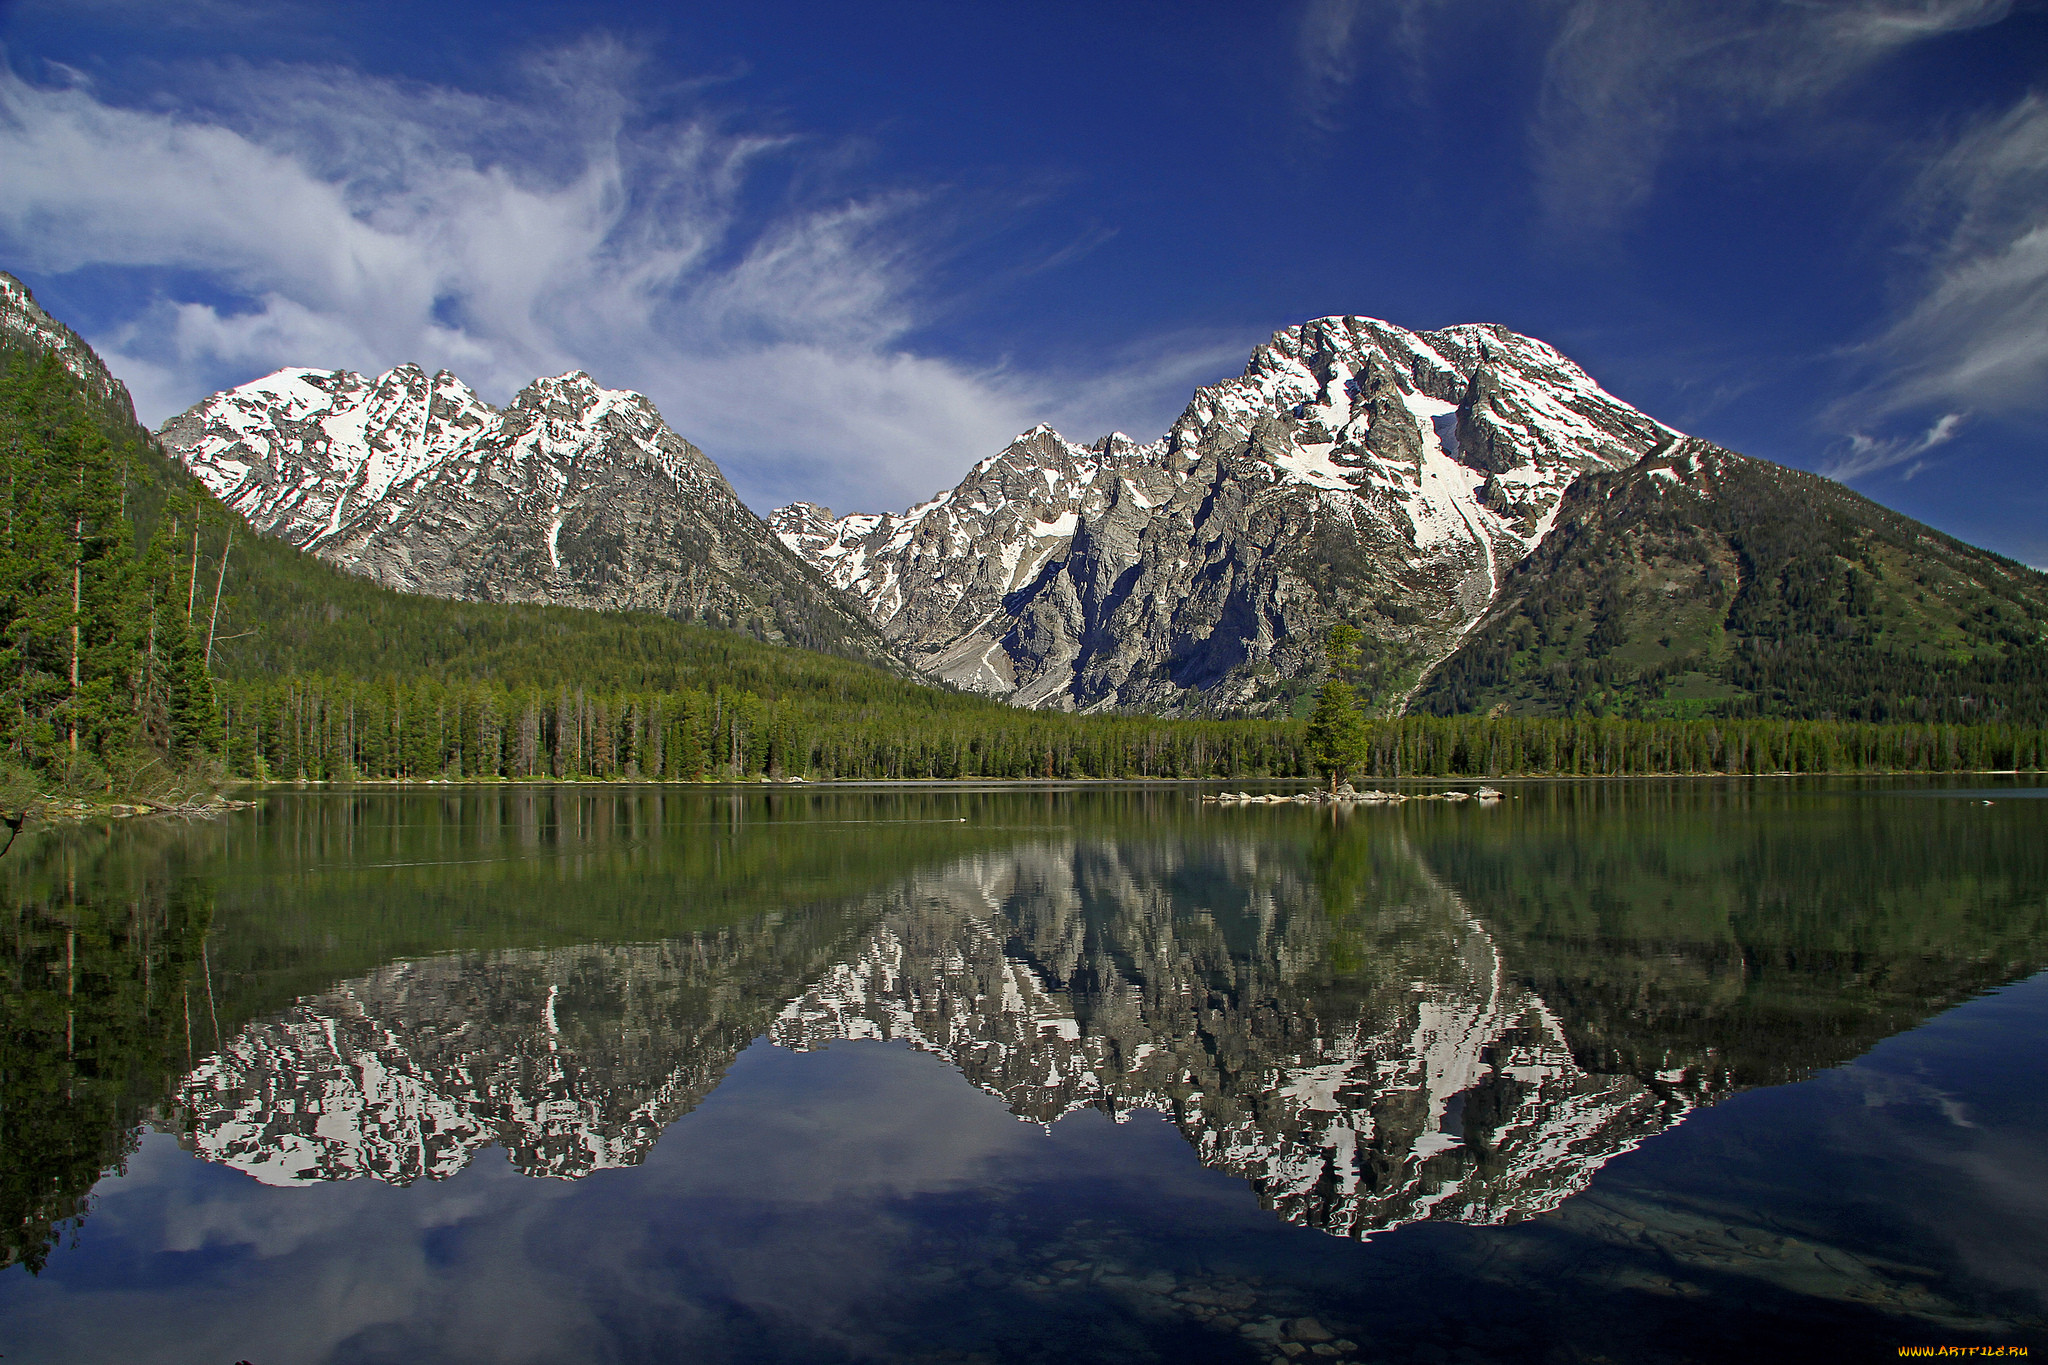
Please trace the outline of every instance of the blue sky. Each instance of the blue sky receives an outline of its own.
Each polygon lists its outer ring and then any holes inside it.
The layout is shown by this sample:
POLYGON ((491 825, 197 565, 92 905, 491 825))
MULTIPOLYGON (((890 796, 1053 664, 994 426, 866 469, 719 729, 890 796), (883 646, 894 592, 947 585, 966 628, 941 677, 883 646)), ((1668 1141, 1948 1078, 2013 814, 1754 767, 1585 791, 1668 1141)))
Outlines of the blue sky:
POLYGON ((801 496, 847 511, 905 507, 1041 419, 1074 437, 1160 434, 1196 385, 1230 375, 1272 330, 1319 315, 1359 312, 1419 328, 1492 320, 1551 341, 1644 411, 1743 452, 1837 475, 1878 500, 2035 565, 2048 565, 2048 5, 2007 0, 1322 0, 1245 4, 398 4, 375 0, 0 0, 0 260, 107 356, 153 424, 214 391, 291 363, 378 371, 405 360, 452 369, 500 403, 533 375, 585 367, 603 384, 646 390, 759 511, 801 496))

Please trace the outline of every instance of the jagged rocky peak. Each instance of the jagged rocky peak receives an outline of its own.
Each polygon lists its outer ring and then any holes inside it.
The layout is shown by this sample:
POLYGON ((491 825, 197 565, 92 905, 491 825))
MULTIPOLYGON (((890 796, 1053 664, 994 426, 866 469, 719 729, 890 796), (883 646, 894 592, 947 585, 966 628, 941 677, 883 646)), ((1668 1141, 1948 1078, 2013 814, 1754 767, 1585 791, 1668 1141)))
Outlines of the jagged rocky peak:
POLYGON ((532 381, 499 410, 454 375, 404 363, 373 379, 345 370, 287 369, 211 397, 167 423, 160 433, 167 449, 255 526, 347 569, 401 590, 472 600, 540 602, 601 609, 636 609, 730 625, 750 623, 768 637, 894 665, 892 655, 865 618, 834 594, 743 505, 713 462, 668 426, 653 403, 637 392, 605 388, 582 370, 532 381))
POLYGON ((1241 376, 1199 389, 1163 439, 1141 445, 1120 433, 1077 447, 1042 425, 976 465, 959 486, 901 514, 827 518, 794 511, 776 524, 786 543, 852 596, 913 664, 942 679, 1029 705, 1078 710, 1134 708, 1175 713, 1281 709, 1318 666, 1320 635, 1333 618, 1362 627, 1381 705, 1396 709, 1487 608, 1506 573, 1548 532, 1565 488, 1584 471, 1626 466, 1677 434, 1613 397, 1553 347, 1493 324, 1417 333, 1375 319, 1340 316, 1288 327, 1253 351, 1241 376))
POLYGON ((984 632, 960 630, 958 620, 993 622, 1004 616, 1006 597, 1029 588, 1070 540, 1081 519, 1099 514, 1126 489, 1146 488, 1160 496, 1170 479, 1157 464, 1157 446, 1139 446, 1117 433, 1086 447, 1069 442, 1049 425, 1040 424, 974 466, 958 486, 900 514, 833 517, 824 509, 803 503, 780 509, 769 520, 784 544, 819 570, 833 586, 855 597, 887 639, 924 671, 950 683, 1000 695, 1016 686, 1007 658, 984 632))
POLYGON ((1135 458, 1140 448, 1138 443, 1121 431, 1116 431, 1103 436, 1086 448, 1091 452, 1099 456, 1121 459, 1135 458))
POLYGON ((799 501, 774 510, 766 520, 770 529, 793 551, 801 555, 830 541, 836 533, 835 519, 830 508, 807 502, 799 501))
MULTIPOLYGON (((586 371, 574 370, 558 376, 536 378, 512 398, 506 410, 509 421, 530 413, 536 419, 582 429, 611 424, 653 439, 654 444, 670 444, 690 452, 708 466, 710 462, 688 442, 670 431, 652 402, 636 391, 607 389, 596 383, 586 371), (665 435, 669 442, 658 440, 665 435)), ((602 445, 584 443, 571 449, 569 453, 613 453, 602 445)))
POLYGON ((345 370, 285 369, 209 399, 166 423, 158 435, 216 495, 245 515, 260 529, 317 552, 320 541, 341 535, 352 514, 381 501, 396 486, 447 461, 461 446, 498 421, 499 413, 446 371, 429 378, 418 366, 406 364, 373 379, 345 370))
MULTIPOLYGON (((1294 446, 1341 445, 1359 437, 1373 454, 1417 460, 1434 447, 1467 467, 1500 474, 1546 457, 1581 469, 1626 464, 1672 433, 1604 391, 1585 372, 1549 345, 1496 325, 1463 325, 1420 334, 1370 317, 1330 317, 1285 329, 1254 351, 1240 379, 1201 389, 1168 436, 1168 446, 1192 449, 1220 422, 1253 432, 1265 418, 1269 435, 1284 431, 1294 446), (1373 427, 1392 428, 1372 438, 1373 427)), ((1288 442, 1270 438, 1267 453, 1285 462, 1288 442)))
POLYGON ((124 383, 114 377, 90 346, 72 330, 46 312, 36 302, 32 292, 19 278, 0 270, 0 341, 55 355, 62 366, 130 422, 134 418, 132 402, 124 383))

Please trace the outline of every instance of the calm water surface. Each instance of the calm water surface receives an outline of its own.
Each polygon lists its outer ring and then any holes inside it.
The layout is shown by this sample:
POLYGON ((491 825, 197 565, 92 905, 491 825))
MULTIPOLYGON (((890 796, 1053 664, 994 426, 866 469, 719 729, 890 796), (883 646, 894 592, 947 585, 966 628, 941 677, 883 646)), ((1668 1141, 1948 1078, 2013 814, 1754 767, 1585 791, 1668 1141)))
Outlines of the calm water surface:
POLYGON ((1665 782, 1515 785, 1507 801, 1357 810, 1203 807, 1194 788, 691 790, 607 787, 281 793, 226 821, 43 831, 0 861, 7 920, 0 1096, 0 1356, 15 1361, 401 1362, 444 1361, 1660 1361, 1896 1359, 1899 1344, 2048 1344, 2048 799, 2037 785, 1665 782))

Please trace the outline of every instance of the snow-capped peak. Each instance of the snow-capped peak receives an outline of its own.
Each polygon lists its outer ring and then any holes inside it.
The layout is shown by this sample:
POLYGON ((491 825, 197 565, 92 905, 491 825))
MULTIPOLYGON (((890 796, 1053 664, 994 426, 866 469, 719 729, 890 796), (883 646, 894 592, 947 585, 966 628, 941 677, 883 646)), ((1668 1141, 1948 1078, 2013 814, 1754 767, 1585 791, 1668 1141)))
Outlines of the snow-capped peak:
POLYGON ((262 530, 395 588, 446 596, 653 611, 697 619, 788 621, 801 639, 839 645, 878 662, 889 656, 869 625, 813 579, 736 496, 712 462, 670 428, 644 394, 604 387, 581 369, 532 381, 499 410, 454 375, 404 363, 373 379, 344 370, 286 369, 209 398, 164 426, 163 442, 208 488, 262 530))
POLYGON ((1624 466, 1676 434, 1613 397, 1551 346, 1492 324, 1414 332, 1371 317, 1332 315, 1281 330, 1252 352, 1240 376, 1200 388, 1161 440, 1141 444, 1118 432, 1078 447, 1042 423, 975 464, 958 486, 900 514, 841 518, 828 525, 793 515, 776 522, 786 544, 860 601, 883 632, 935 677, 1033 705, 1162 709, 1257 707, 1269 694, 1261 681, 1316 668, 1315 623, 1333 613, 1357 617, 1359 602, 1321 601, 1326 591, 1368 597, 1420 669, 1443 656, 1486 610, 1506 573, 1550 530, 1565 487, 1586 470, 1624 466), (1379 582, 1340 583, 1301 557, 1332 539, 1365 547, 1350 563, 1371 564, 1379 582))

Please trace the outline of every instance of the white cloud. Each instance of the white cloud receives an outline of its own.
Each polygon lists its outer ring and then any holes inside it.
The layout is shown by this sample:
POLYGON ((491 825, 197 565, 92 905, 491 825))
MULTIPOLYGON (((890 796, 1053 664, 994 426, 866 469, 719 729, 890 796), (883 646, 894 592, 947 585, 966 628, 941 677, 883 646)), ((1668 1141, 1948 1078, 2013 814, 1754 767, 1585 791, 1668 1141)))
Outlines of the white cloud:
POLYGON ((1689 0, 1573 0, 1547 55, 1534 134, 1539 193, 1552 225, 1567 230, 1606 227, 1648 199, 1670 144, 1682 137, 1699 137, 1813 105, 1903 47, 1931 37, 1999 22, 2011 11, 2011 0, 1845 0, 1820 5, 1793 0, 1726 0, 1708 5, 1689 0))
POLYGON ((1969 131, 1929 166, 1912 191, 1911 201, 1936 222, 1939 235, 1922 288, 1870 351, 1886 370, 1883 381, 1856 401, 1877 416, 1934 404, 1966 404, 1991 412, 2039 412, 2048 407, 2048 99, 2031 93, 2003 115, 1969 131))
MULTIPOLYGON (((1844 481, 1900 465, 1952 440, 1969 415, 1962 412, 1948 412, 1918 435, 1885 438, 1875 437, 1865 432, 1852 432, 1831 456, 1822 471, 1827 476, 1844 481)), ((1908 471, 1907 478, 1920 471, 1917 465, 1908 471)))
POLYGON ((1821 420, 1850 434, 1825 471, 1844 480, 1905 464, 1908 479, 1925 466, 1916 458, 1952 437, 1964 412, 2037 419, 2048 414, 2048 99, 2030 93, 2003 113, 1968 129, 1928 161, 1904 195, 1905 211, 1916 223, 1923 248, 1891 322, 1872 339, 1847 353, 1864 376, 1858 386, 1828 407, 1821 420), (1936 411, 1943 414, 1920 435, 1873 436, 1871 430, 1920 422, 1936 411))
POLYGON ((1357 61, 1356 44, 1364 0, 1307 0, 1298 22, 1296 47, 1300 71, 1298 95, 1305 116, 1318 127, 1334 128, 1334 107, 1344 96, 1356 76, 1357 61))
POLYGON ((1451 0, 1305 0, 1297 19, 1295 33, 1296 102, 1308 124, 1326 133, 1340 130, 1336 109, 1360 78, 1362 68, 1389 55, 1397 58, 1407 84, 1418 93, 1424 83, 1429 21, 1451 0))
POLYGON ((114 102, 83 82, 36 86, 0 69, 0 245, 15 269, 60 274, 88 267, 134 268, 185 281, 90 339, 129 383, 144 419, 156 423, 214 391, 291 363, 379 372, 405 360, 455 371, 497 402, 537 375, 583 367, 604 383, 647 391, 678 430, 703 446, 757 505, 764 491, 877 509, 921 498, 1037 420, 1094 414, 1109 393, 1149 410, 1186 399, 1157 392, 1174 376, 1140 364, 1078 382, 918 353, 906 339, 928 316, 946 252, 944 211, 918 186, 849 192, 831 183, 844 152, 779 129, 749 128, 701 103, 680 118, 660 115, 633 58, 616 45, 595 41, 533 60, 521 97, 488 96, 328 68, 219 65, 185 74, 189 97, 161 90, 147 106, 114 102))

